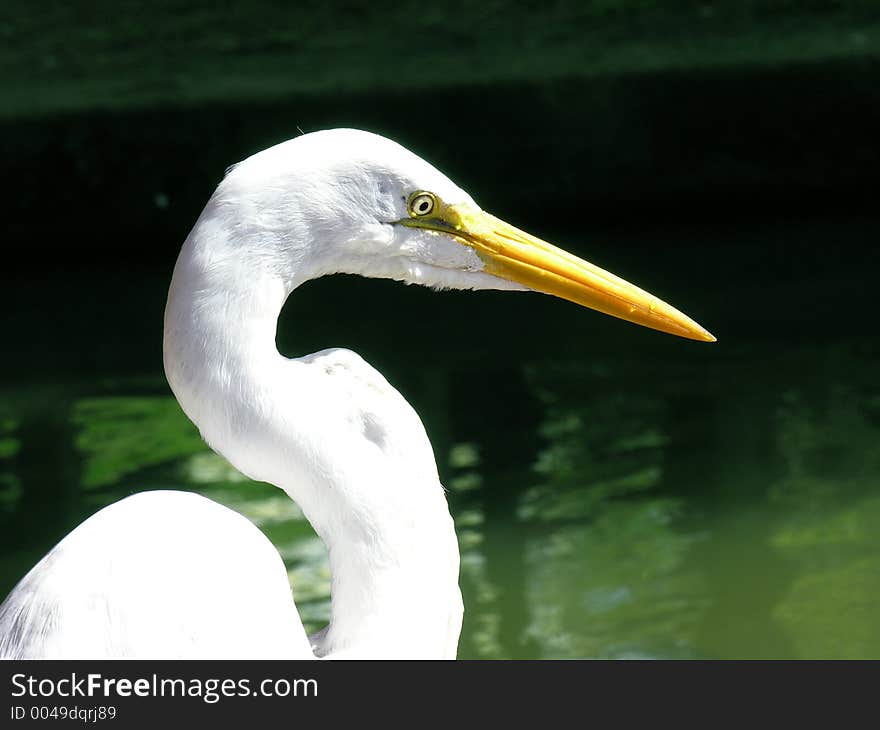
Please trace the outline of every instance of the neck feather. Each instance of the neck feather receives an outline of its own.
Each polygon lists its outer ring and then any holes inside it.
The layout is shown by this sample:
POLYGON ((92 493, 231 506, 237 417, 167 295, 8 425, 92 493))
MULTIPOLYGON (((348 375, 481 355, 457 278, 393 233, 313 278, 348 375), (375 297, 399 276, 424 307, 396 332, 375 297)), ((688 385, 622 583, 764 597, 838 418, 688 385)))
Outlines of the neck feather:
MULTIPOLYGON (((209 206, 182 248, 174 273, 165 314, 164 358, 167 377, 178 401, 211 447, 251 478, 276 484, 295 500, 328 548, 332 580, 331 624, 316 636, 318 655, 389 657, 400 656, 455 657, 462 610, 458 583, 458 547, 453 525, 422 424, 399 394, 353 353, 339 351, 290 360, 280 355, 274 343, 278 317, 289 293, 320 270, 309 263, 307 236, 287 237, 285 255, 298 263, 287 267, 247 246, 238 246, 229 231, 216 222, 209 206), (373 403, 369 414, 385 440, 379 443, 368 429, 346 443, 345 429, 333 421, 339 383, 356 406, 363 380, 368 381, 363 397, 373 397, 377 385, 387 389, 384 402, 373 403), (290 252, 291 244, 303 250, 290 252)), ((339 417, 349 421, 351 402, 339 417)))

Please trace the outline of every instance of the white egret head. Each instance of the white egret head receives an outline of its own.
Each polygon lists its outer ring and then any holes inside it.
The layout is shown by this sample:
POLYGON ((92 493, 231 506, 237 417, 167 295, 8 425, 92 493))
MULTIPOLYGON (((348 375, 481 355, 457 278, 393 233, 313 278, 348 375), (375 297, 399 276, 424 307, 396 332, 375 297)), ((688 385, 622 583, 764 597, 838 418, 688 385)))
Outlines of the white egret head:
POLYGON ((351 273, 443 288, 533 290, 551 294, 642 325, 692 339, 714 342, 714 337, 694 321, 657 298, 602 269, 526 233, 481 210, 470 196, 437 169, 391 140, 362 131, 341 129, 306 134, 257 154, 234 167, 217 191, 218 213, 226 200, 231 211, 230 222, 240 229, 234 239, 251 248, 256 260, 269 263, 277 273, 295 272, 300 281, 331 273, 351 273))

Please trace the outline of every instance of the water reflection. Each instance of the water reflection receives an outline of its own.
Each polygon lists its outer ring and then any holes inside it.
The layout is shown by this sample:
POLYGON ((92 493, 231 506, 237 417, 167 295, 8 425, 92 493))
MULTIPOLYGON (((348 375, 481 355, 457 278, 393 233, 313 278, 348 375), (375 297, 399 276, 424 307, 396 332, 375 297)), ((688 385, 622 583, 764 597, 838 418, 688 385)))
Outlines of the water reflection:
POLYGON ((16 510, 22 495, 22 487, 21 483, 14 473, 6 466, 19 450, 20 443, 16 437, 17 421, 11 415, 0 412, 0 512, 10 515, 16 510))
MULTIPOLYGON (((460 539, 466 611, 461 657, 880 657, 880 630, 874 616, 880 593, 880 398, 875 377, 879 354, 856 344, 838 347, 830 357, 819 347, 727 349, 710 361, 668 356, 651 360, 651 380, 644 380, 645 362, 600 356, 467 370, 438 368, 401 388, 421 407, 447 485, 460 539), (763 362, 760 378, 743 369, 744 362, 763 362)), ((207 449, 157 376, 78 383, 0 393, 0 518, 3 527, 0 590, 5 592, 64 532, 99 507, 137 489, 190 488, 244 513, 267 534, 282 554, 308 631, 328 621, 330 582, 325 550, 296 506, 274 487, 250 482, 207 449)))

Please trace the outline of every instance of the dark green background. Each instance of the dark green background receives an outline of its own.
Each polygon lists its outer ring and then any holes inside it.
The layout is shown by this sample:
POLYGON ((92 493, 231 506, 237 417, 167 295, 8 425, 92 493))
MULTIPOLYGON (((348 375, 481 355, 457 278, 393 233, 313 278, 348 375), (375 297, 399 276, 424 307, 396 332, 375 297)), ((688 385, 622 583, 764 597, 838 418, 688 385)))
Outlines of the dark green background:
POLYGON ((874 2, 421 2, 389 3, 5 3, 0 15, 0 146, 3 244, 0 385, 0 594, 6 591, 64 533, 99 506, 137 489, 176 486, 194 488, 246 512, 279 545, 310 629, 327 617, 327 575, 321 548, 284 496, 267 486, 246 484, 205 448, 174 402, 161 374, 163 303, 178 247, 228 164, 298 133, 335 126, 361 127, 393 137, 444 170, 488 210, 642 285, 690 314, 720 338, 712 347, 663 336, 542 296, 430 291, 338 276, 307 285, 290 299, 279 327, 279 348, 291 356, 330 346, 350 346, 381 370, 419 410, 430 433, 461 537, 466 615, 462 657, 548 656, 879 657, 880 578, 880 401, 875 285, 880 224, 880 3, 874 2))

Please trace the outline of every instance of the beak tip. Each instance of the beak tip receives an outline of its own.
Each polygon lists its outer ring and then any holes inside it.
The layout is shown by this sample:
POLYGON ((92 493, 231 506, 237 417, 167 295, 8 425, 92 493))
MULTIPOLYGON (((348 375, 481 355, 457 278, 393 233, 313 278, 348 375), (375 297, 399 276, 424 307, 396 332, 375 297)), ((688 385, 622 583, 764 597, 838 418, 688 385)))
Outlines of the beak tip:
POLYGON ((712 334, 703 328, 701 334, 700 340, 711 343, 717 342, 717 338, 712 334))

